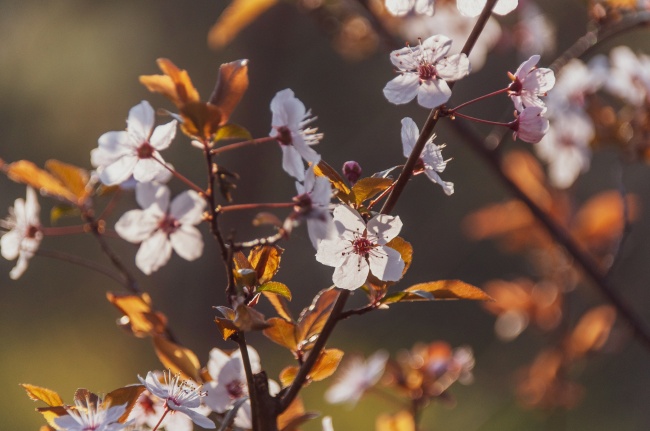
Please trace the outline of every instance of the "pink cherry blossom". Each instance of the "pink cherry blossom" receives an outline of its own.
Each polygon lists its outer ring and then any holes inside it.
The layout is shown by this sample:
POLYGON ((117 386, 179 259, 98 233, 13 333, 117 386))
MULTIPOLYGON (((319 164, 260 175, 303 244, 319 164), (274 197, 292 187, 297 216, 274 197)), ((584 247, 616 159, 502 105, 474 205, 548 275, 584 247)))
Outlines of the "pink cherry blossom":
POLYGON ((545 96, 548 91, 552 89, 555 83, 555 77, 553 71, 547 68, 537 68, 536 65, 540 59, 540 55, 533 55, 528 60, 521 64, 514 75, 511 75, 512 82, 508 88, 508 93, 518 111, 522 112, 525 107, 535 106, 544 108, 545 104, 538 96, 545 96))
POLYGON ((465 54, 455 54, 447 56, 452 43, 451 39, 442 35, 434 35, 414 47, 407 47, 394 51, 390 55, 391 61, 401 74, 386 84, 383 92, 388 101, 395 104, 404 104, 409 102, 417 96, 418 103, 425 108, 434 108, 447 102, 451 95, 451 90, 446 81, 456 81, 469 74, 470 68, 469 60, 465 54))
POLYGON ((319 242, 316 256, 316 260, 326 265, 334 267, 333 281, 336 286, 343 289, 353 290, 358 288, 364 284, 370 272, 376 277, 384 281, 396 281, 400 279, 405 264, 400 254, 394 249, 385 245, 397 236, 402 227, 400 218, 382 214, 375 216, 366 224, 357 211, 345 205, 338 205, 333 212, 333 216, 338 232, 334 239, 325 239, 319 242))
POLYGON ((529 143, 537 143, 542 139, 549 129, 549 120, 542 116, 546 109, 535 106, 531 106, 533 107, 524 108, 515 121, 511 124, 514 131, 514 139, 518 138, 529 143))

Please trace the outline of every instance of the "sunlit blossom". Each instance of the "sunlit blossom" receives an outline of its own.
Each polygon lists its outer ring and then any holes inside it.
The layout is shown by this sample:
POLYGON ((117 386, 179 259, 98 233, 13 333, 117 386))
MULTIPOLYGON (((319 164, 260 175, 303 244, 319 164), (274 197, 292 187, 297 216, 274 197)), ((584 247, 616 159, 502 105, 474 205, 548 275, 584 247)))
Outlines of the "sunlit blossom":
POLYGON ((67 415, 60 416, 54 419, 54 422, 60 431, 117 431, 124 430, 128 424, 117 422, 126 410, 126 404, 117 406, 106 406, 99 400, 92 401, 86 397, 85 402, 80 400, 75 400, 75 408, 66 408, 67 415))
POLYGON ((117 185, 127 180, 132 176, 137 182, 149 182, 155 180, 166 168, 160 163, 164 163, 159 151, 166 149, 171 143, 176 133, 177 120, 174 120, 164 125, 158 126, 154 129, 154 110, 146 100, 133 107, 129 112, 126 131, 113 131, 105 133, 98 140, 99 147, 91 151, 91 164, 97 168, 100 180, 107 185, 117 185))
POLYGON ((384 88, 383 92, 388 101, 395 104, 404 104, 409 102, 417 96, 418 103, 425 108, 434 108, 447 102, 451 95, 451 90, 447 83, 461 79, 469 73, 470 65, 466 55, 460 54, 447 55, 453 41, 444 35, 433 35, 413 48, 409 46, 392 52, 390 56, 391 61, 398 70, 399 75, 388 83, 384 88))
POLYGON ((161 423, 160 420, 164 413, 166 406, 166 401, 154 395, 148 391, 144 391, 140 396, 134 406, 129 415, 129 419, 135 427, 147 426, 149 428, 153 428, 160 422, 159 429, 164 429, 170 431, 193 431, 193 423, 190 417, 184 414, 175 414, 173 410, 167 412, 161 423))
POLYGON ((540 59, 540 55, 533 55, 528 60, 521 64, 515 73, 510 75, 513 81, 508 88, 508 93, 513 102, 516 109, 521 113, 525 107, 535 106, 544 108, 545 104, 538 96, 544 96, 552 89, 555 83, 555 77, 553 71, 547 68, 537 68, 536 66, 540 59))
MULTIPOLYGON (((422 170, 431 181, 440 185, 443 189, 446 195, 450 195, 454 193, 454 183, 443 181, 438 174, 444 171, 446 167, 447 161, 443 159, 441 152, 445 145, 438 146, 433 143, 434 134, 426 144, 422 152, 418 166, 415 168, 422 170)), ((408 158, 413 150, 419 134, 419 130, 415 122, 411 118, 407 117, 402 120, 401 136, 404 156, 408 158)))
POLYGON ((165 186, 152 183, 139 183, 136 188, 136 198, 143 210, 131 210, 125 213, 117 222, 115 228, 118 234, 124 239, 133 243, 142 243, 136 255, 136 265, 146 274, 150 274, 166 264, 171 256, 172 249, 184 259, 191 261, 201 257, 203 250, 203 241, 200 231, 194 226, 202 221, 205 200, 194 191, 190 190, 180 194, 170 203, 170 190, 165 186))
POLYGON ((149 372, 144 380, 140 375, 138 377, 140 381, 152 394, 166 402, 166 406, 173 411, 182 413, 186 415, 196 424, 203 428, 211 429, 216 428, 215 423, 196 410, 201 407, 201 399, 205 396, 205 392, 201 392, 201 386, 196 385, 193 381, 181 379, 180 374, 172 375, 170 371, 165 371, 163 374, 163 381, 161 382, 157 373, 149 372))
POLYGON ((272 129, 269 135, 279 141, 283 154, 282 168, 290 175, 300 181, 304 181, 304 174, 305 170, 303 160, 312 163, 320 159, 320 155, 310 147, 319 142, 323 135, 317 132, 317 128, 304 128, 316 118, 309 118, 311 112, 307 111, 303 103, 294 96, 294 92, 288 88, 277 93, 271 102, 270 108, 272 112, 272 129))
POLYGON ((334 267, 333 281, 336 286, 343 289, 353 290, 358 288, 364 284, 370 272, 379 279, 385 281, 396 281, 400 279, 405 264, 400 255, 396 250, 385 245, 397 236, 402 227, 400 218, 382 214, 376 216, 369 220, 367 225, 358 213, 350 207, 343 205, 339 205, 334 209, 333 216, 338 232, 334 239, 325 239, 319 242, 316 256, 316 260, 326 265, 334 267))
POLYGON ((9 217, 0 221, 0 227, 8 230, 0 240, 0 252, 5 259, 10 260, 18 259, 15 267, 11 270, 10 275, 11 279, 17 279, 24 273, 28 266, 28 262, 34 255, 38 249, 43 236, 41 225, 39 219, 40 208, 35 190, 27 186, 26 199, 18 198, 15 202, 13 207, 9 209, 9 217))
POLYGON ((389 356, 386 351, 381 350, 376 352, 365 361, 360 357, 354 357, 346 362, 340 372, 337 382, 326 391, 325 397, 328 402, 333 403, 347 403, 356 404, 366 390, 375 385, 384 373, 385 366, 389 356))
POLYGON ((549 130, 549 120, 541 115, 545 112, 545 108, 534 106, 525 108, 513 123, 514 137, 529 143, 538 143, 549 130))

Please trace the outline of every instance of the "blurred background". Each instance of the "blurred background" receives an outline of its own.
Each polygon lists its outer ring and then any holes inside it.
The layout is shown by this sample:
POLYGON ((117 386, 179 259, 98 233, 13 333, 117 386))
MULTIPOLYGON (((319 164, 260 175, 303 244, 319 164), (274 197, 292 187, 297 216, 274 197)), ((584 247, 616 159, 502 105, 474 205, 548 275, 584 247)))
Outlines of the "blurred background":
MULTIPOLYGON (((89 155, 103 132, 124 129, 128 110, 145 98, 156 108, 174 108, 163 96, 149 93, 138 81, 139 75, 159 73, 155 60, 164 56, 188 72, 204 100, 212 92, 220 63, 249 58, 250 87, 231 120, 246 127, 254 137, 267 136, 271 125, 270 101, 277 91, 290 87, 318 119, 314 124, 326 135, 316 150, 336 169, 349 159, 358 161, 367 175, 403 162, 399 120, 410 115, 421 127, 429 112, 413 103, 399 107, 386 102, 380 90, 394 76, 385 40, 371 33, 368 21, 347 22, 339 10, 324 7, 338 2, 348 8, 353 1, 278 2, 239 32, 228 44, 216 50, 208 45, 208 32, 230 2, 223 0, 153 0, 97 2, 70 0, 51 2, 1 0, 0 11, 0 157, 8 162, 27 158, 40 166, 51 158, 91 169, 89 155)), ((453 347, 470 345, 476 357, 473 385, 452 387, 456 406, 433 404, 427 409, 420 426, 427 430, 637 430, 650 428, 650 352, 627 334, 623 325, 614 326, 610 347, 575 366, 575 381, 584 388, 584 395, 572 410, 523 408, 514 393, 517 371, 530 363, 556 336, 530 328, 512 342, 501 342, 494 334, 495 317, 476 302, 407 303, 346 320, 338 326, 328 345, 366 356, 381 348, 396 354, 418 342, 447 341, 453 347)), ((137 376, 161 368, 148 339, 136 339, 115 326, 120 313, 104 299, 107 291, 122 291, 112 280, 68 263, 37 256, 18 282, 8 279, 13 262, 0 261, 0 422, 5 430, 36 430, 44 421, 18 383, 29 383, 54 389, 69 403, 76 388, 83 387, 99 393, 136 382, 137 376)), ((438 144, 447 143, 443 156, 453 159, 441 177, 454 182, 456 193, 449 197, 421 176, 413 179, 395 210, 406 224, 401 234, 415 249, 413 264, 401 286, 438 279, 460 279, 478 286, 497 278, 511 280, 534 272, 523 253, 507 253, 494 241, 470 241, 460 225, 464 217, 488 204, 511 198, 491 172, 451 129, 443 125, 436 130, 438 144)), ((157 309, 165 313, 176 336, 206 364, 210 348, 234 349, 236 344, 223 341, 214 324, 214 305, 224 304, 225 276, 216 248, 203 225, 206 248, 202 259, 190 263, 176 257, 151 277, 145 277, 133 264, 137 247, 115 238, 111 242, 151 296, 157 309)), ((638 195, 640 214, 621 250, 621 259, 610 279, 644 319, 650 323, 649 261, 650 257, 650 171, 644 163, 622 163, 615 149, 596 150, 590 171, 578 179, 570 192, 578 203, 602 190, 619 188, 621 175, 627 191, 638 195)), ((280 152, 275 145, 264 145, 226 154, 221 164, 242 175, 234 195, 236 203, 285 201, 296 193, 292 179, 280 170, 280 152)), ((502 28, 481 69, 459 83, 450 102, 455 104, 508 85, 506 71, 513 72, 527 55, 515 49, 517 15, 497 19, 502 28)), ((310 303, 314 293, 330 284, 332 270, 317 263, 305 229, 300 227, 286 244, 278 280, 292 288, 294 315, 310 303)), ((309 385, 302 393, 307 409, 332 416, 337 431, 373 429, 377 413, 398 411, 388 401, 368 395, 354 409, 326 404, 322 393, 334 380, 309 385)), ((549 0, 539 4, 556 31, 540 63, 545 66, 587 30, 586 1, 549 0)), ((201 185, 204 181, 202 156, 181 133, 163 156, 181 172, 201 185)), ((63 250, 108 263, 93 238, 81 236, 44 238, 42 248, 63 250)), ((257 333, 247 339, 260 352, 263 366, 273 378, 293 360, 288 352, 257 333)), ((588 283, 580 283, 566 299, 567 320, 575 323, 583 310, 604 300, 588 283)), ((640 29, 609 41, 598 52, 607 53, 611 47, 626 43, 636 50, 650 51, 648 33, 640 29)), ((225 231, 232 229, 243 239, 258 235, 245 215, 224 216, 225 231)), ((25 193, 25 187, 3 179, 0 188, 0 207, 3 212, 25 193)), ((512 109, 506 97, 471 108, 472 115, 489 117, 512 109)), ((108 221, 113 224, 124 211, 137 207, 132 195, 127 194, 108 221)), ((414 23, 408 29, 412 43, 435 32, 414 23)), ((45 225, 53 202, 41 198, 41 216, 45 225)), ((506 141, 506 149, 531 150, 527 143, 506 141)), ((364 304, 363 294, 354 294, 350 306, 364 304)), ((305 425, 305 430, 320 430, 320 420, 305 425)), ((171 189, 178 194, 183 184, 171 181, 171 189)), ((465 40, 453 40, 457 51, 465 40)))

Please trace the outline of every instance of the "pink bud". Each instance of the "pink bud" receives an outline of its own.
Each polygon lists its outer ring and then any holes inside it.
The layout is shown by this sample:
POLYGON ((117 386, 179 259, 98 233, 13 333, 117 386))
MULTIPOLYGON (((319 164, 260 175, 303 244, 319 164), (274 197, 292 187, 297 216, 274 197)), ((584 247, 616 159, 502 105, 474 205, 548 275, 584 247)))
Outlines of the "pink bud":
POLYGON ((361 175, 362 169, 359 163, 355 161, 348 161, 343 164, 342 171, 343 174, 352 187, 357 182, 361 175))

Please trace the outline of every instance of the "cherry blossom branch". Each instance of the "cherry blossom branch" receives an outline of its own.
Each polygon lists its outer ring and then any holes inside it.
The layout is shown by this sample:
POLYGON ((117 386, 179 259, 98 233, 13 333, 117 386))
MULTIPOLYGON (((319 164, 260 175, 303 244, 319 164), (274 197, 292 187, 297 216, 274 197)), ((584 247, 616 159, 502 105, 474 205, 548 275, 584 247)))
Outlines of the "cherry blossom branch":
POLYGON ((490 125, 507 127, 511 129, 516 122, 506 123, 487 120, 481 119, 457 112, 451 111, 447 111, 443 110, 444 114, 454 117, 458 117, 466 119, 472 121, 476 122, 490 125))
POLYGON ((190 180, 174 169, 161 160, 155 157, 151 157, 160 164, 172 174, 172 175, 180 180, 202 196, 205 196, 205 191, 195 184, 190 180))
POLYGON ((615 287, 611 285, 597 264, 590 255, 586 254, 565 228, 559 225, 502 171, 499 160, 495 153, 484 146, 482 138, 472 130, 456 122, 452 122, 454 128, 469 144, 471 148, 483 158, 501 182, 514 196, 525 204, 534 216, 546 229, 553 239, 568 252, 592 281, 594 285, 615 307, 620 315, 631 327, 636 337, 650 349, 650 332, 643 321, 637 314, 619 294, 615 287))
POLYGON ((107 276, 122 285, 126 285, 126 281, 122 274, 111 270, 111 268, 93 261, 85 259, 81 257, 64 252, 39 248, 36 252, 37 255, 65 261, 97 272, 107 276))
MULTIPOLYGON (((399 176, 391 193, 381 209, 381 214, 389 214, 393 209, 411 177, 412 177, 414 168, 419 160, 424 147, 432 134, 440 116, 440 107, 436 107, 430 113, 413 148, 412 152, 399 176)), ((485 26, 493 8, 497 0, 487 0, 485 5, 461 52, 462 54, 469 55, 485 26)), ((454 88, 455 82, 449 84, 450 91, 454 88)))
POLYGON ((268 142, 277 142, 276 138, 268 136, 270 137, 259 138, 241 142, 239 142, 223 146, 218 148, 214 148, 210 150, 211 155, 216 155, 221 154, 225 152, 241 148, 251 145, 255 145, 268 142))
POLYGON ((257 431, 259 428, 257 421, 259 417, 259 405, 257 401, 258 398, 252 370, 251 364, 244 332, 237 332, 232 339, 238 343, 246 376, 249 393, 249 397, 251 404, 251 413, 253 425, 253 431, 257 431))
POLYGON ((259 246, 268 245, 272 245, 283 239, 287 237, 287 232, 281 227, 277 233, 268 237, 255 239, 250 241, 235 243, 234 242, 232 246, 234 250, 239 250, 247 248, 251 248, 259 246))

